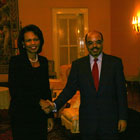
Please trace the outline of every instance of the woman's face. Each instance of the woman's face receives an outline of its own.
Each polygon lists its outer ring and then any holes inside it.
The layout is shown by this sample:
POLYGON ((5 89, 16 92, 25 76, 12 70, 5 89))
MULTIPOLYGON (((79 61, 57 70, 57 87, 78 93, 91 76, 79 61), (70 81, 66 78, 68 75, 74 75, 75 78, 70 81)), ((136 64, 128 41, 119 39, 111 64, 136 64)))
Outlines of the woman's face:
POLYGON ((23 44, 25 47, 27 51, 27 53, 37 53, 38 50, 40 46, 40 41, 38 36, 36 35, 31 31, 27 32, 24 34, 24 40, 23 44))

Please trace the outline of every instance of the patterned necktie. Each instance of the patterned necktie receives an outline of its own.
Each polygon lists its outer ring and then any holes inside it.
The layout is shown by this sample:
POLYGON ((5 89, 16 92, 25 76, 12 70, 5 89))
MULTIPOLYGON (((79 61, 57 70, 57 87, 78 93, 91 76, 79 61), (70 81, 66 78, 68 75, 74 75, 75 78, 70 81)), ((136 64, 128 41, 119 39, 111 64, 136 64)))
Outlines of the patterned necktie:
POLYGON ((99 81, 99 72, 97 63, 98 59, 96 59, 98 58, 94 59, 94 64, 92 70, 92 74, 94 82, 94 84, 97 92, 98 89, 99 81))

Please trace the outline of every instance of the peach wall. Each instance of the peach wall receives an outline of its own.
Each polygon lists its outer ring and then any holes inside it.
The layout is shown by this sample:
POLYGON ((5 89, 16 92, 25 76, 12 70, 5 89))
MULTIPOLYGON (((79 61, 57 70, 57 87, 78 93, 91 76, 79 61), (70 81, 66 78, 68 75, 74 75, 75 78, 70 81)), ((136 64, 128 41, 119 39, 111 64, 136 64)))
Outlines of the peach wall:
POLYGON ((137 8, 138 4, 140 8, 140 0, 129 0, 131 1, 125 0, 121 0, 117 1, 111 1, 111 51, 113 55, 116 55, 121 57, 123 61, 124 67, 125 76, 129 79, 133 79, 140 80, 140 57, 140 34, 136 34, 133 30, 132 25, 132 19, 133 15, 135 15, 138 9, 137 8))
POLYGON ((111 54, 110 49, 111 51, 110 44, 110 0, 40 0, 42 1, 36 0, 19 0, 19 16, 21 23, 22 21, 22 26, 33 23, 39 26, 43 32, 45 40, 45 42, 42 54, 43 55, 48 57, 48 59, 53 59, 53 52, 52 33, 52 8, 88 8, 89 12, 89 22, 88 20, 89 26, 89 30, 91 30, 95 29, 100 31, 103 33, 105 42, 104 43, 104 51, 111 54))
POLYGON ((45 40, 45 42, 42 54, 50 59, 53 59, 53 54, 52 31, 52 8, 79 8, 83 7, 84 8, 88 8, 88 16, 89 30, 94 30, 94 29, 98 30, 102 32, 104 36, 104 52, 115 55, 121 57, 123 61, 124 67, 125 77, 140 80, 140 34, 137 34, 133 31, 131 21, 132 23, 132 16, 137 14, 138 11, 140 11, 140 0, 116 0, 118 1, 112 0, 40 0, 42 1, 36 0, 19 0, 19 17, 21 22, 23 26, 29 24, 33 23, 39 26, 43 32, 45 40))
MULTIPOLYGON (((49 59, 53 59, 53 55, 52 30, 52 8, 88 8, 89 11, 88 16, 89 14, 88 20, 89 26, 89 30, 94 30, 94 29, 98 30, 102 32, 104 36, 104 51, 107 53, 111 53, 111 49, 110 44, 111 43, 110 38, 110 0, 18 0, 19 12, 19 19, 22 23, 22 27, 28 24, 35 24, 39 26, 42 31, 44 35, 45 43, 43 49, 42 55, 46 56, 49 59)), ((8 78, 7 74, 0 74, 0 82, 5 82, 9 79, 8 78)))

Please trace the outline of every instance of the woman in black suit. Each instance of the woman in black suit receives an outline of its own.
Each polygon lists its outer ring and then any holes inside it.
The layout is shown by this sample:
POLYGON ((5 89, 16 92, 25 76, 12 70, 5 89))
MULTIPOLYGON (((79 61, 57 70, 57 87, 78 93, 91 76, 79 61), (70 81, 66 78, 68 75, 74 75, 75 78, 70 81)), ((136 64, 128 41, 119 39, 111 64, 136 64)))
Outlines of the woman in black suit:
POLYGON ((49 82, 48 69, 48 61, 45 57, 38 55, 42 51, 42 47, 44 43, 44 40, 43 35, 41 31, 37 26, 33 25, 28 25, 21 29, 18 39, 18 46, 20 54, 16 56, 11 57, 10 63, 9 66, 9 79, 8 77, 9 84, 9 88, 11 97, 11 101, 9 111, 11 119, 11 123, 13 138, 13 140, 47 140, 47 133, 48 129, 51 130, 53 126, 53 119, 52 121, 53 114, 46 115, 40 106, 40 102, 44 100, 49 99, 51 100, 51 94, 49 82))

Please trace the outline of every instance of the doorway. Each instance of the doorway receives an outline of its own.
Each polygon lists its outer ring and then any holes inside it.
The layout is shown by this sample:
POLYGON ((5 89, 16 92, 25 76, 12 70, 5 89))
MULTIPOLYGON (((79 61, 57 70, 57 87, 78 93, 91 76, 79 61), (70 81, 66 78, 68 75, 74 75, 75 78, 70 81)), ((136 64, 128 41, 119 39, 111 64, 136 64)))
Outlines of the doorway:
POLYGON ((55 70, 57 74, 58 79, 59 78, 59 74, 60 66, 63 65, 71 64, 72 62, 78 58, 85 56, 85 48, 84 37, 88 30, 88 9, 86 8, 68 8, 64 9, 54 8, 53 11, 53 58, 55 62, 55 70))

